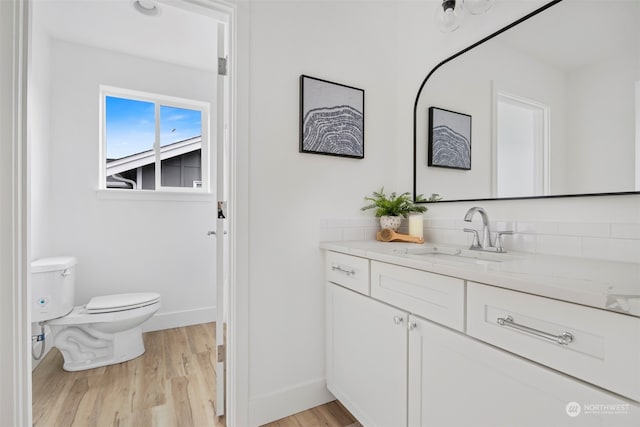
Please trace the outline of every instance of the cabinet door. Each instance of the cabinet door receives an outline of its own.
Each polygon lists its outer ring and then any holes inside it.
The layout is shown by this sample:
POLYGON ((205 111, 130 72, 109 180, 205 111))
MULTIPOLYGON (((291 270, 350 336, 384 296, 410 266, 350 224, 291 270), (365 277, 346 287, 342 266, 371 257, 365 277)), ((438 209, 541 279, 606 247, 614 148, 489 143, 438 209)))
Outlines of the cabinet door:
POLYGON ((366 427, 402 427, 407 425, 406 402, 407 380, 407 316, 405 312, 328 282, 326 286, 327 380, 327 387, 345 407, 366 427))
POLYGON ((492 426, 636 426, 640 425, 640 414, 637 403, 626 400, 577 380, 432 323, 412 316, 409 321, 416 325, 409 333, 409 389, 408 396, 409 426, 492 426))

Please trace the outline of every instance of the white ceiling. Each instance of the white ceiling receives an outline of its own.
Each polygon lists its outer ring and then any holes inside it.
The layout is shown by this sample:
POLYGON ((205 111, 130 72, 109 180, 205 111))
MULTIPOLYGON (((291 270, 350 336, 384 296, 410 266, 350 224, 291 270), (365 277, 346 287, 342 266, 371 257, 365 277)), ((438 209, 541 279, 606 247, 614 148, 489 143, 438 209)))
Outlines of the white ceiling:
POLYGON ((136 56, 168 62, 205 70, 213 70, 217 69, 216 48, 217 22, 214 18, 189 11, 164 3, 156 2, 161 11, 160 15, 152 17, 144 15, 135 10, 132 0, 34 0, 34 25, 42 25, 53 38, 116 51, 136 56))

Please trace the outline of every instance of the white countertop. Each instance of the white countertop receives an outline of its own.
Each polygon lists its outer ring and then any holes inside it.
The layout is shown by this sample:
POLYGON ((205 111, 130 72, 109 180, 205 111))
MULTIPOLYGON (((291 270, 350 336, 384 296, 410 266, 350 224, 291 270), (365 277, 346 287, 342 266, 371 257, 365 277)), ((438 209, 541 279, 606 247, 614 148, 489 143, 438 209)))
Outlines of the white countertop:
POLYGON ((423 256, 438 247, 451 251, 468 249, 450 245, 418 244, 372 241, 341 241, 337 242, 322 242, 319 246, 323 249, 464 279, 527 293, 640 317, 640 264, 561 256, 511 252, 504 254, 478 252, 479 262, 457 262, 454 257, 447 256, 441 257, 423 256), (482 261, 484 254, 492 260, 482 261))

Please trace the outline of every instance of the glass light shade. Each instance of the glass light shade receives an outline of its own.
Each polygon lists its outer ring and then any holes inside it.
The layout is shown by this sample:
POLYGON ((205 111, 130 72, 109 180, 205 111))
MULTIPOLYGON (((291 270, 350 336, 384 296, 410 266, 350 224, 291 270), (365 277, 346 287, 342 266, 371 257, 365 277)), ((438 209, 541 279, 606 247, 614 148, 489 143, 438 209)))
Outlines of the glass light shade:
POLYGON ((460 27, 463 17, 463 0, 443 0, 441 5, 437 6, 435 18, 438 26, 442 32, 450 32, 454 31, 460 27))
POLYGON ((464 0, 465 9, 471 14, 476 15, 482 14, 488 11, 493 5, 493 0, 464 0))

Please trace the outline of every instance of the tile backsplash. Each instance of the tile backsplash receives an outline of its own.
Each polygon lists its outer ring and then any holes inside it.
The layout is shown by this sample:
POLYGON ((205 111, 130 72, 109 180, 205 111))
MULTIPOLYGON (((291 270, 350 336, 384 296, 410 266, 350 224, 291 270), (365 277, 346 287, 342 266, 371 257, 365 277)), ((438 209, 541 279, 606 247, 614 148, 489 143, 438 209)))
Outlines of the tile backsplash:
MULTIPOLYGON (((494 239, 496 231, 512 230, 514 235, 503 235, 503 244, 507 251, 513 251, 578 257, 640 263, 640 223, 596 223, 509 221, 492 221, 490 225, 494 239)), ((358 218, 356 219, 327 219, 320 221, 320 241, 373 240, 379 227, 378 218, 358 218)), ((426 242, 439 244, 470 245, 472 234, 461 231, 466 227, 481 230, 480 220, 470 223, 457 219, 435 219, 424 220, 424 236, 426 242)), ((407 233, 406 219, 398 232, 407 233)))

